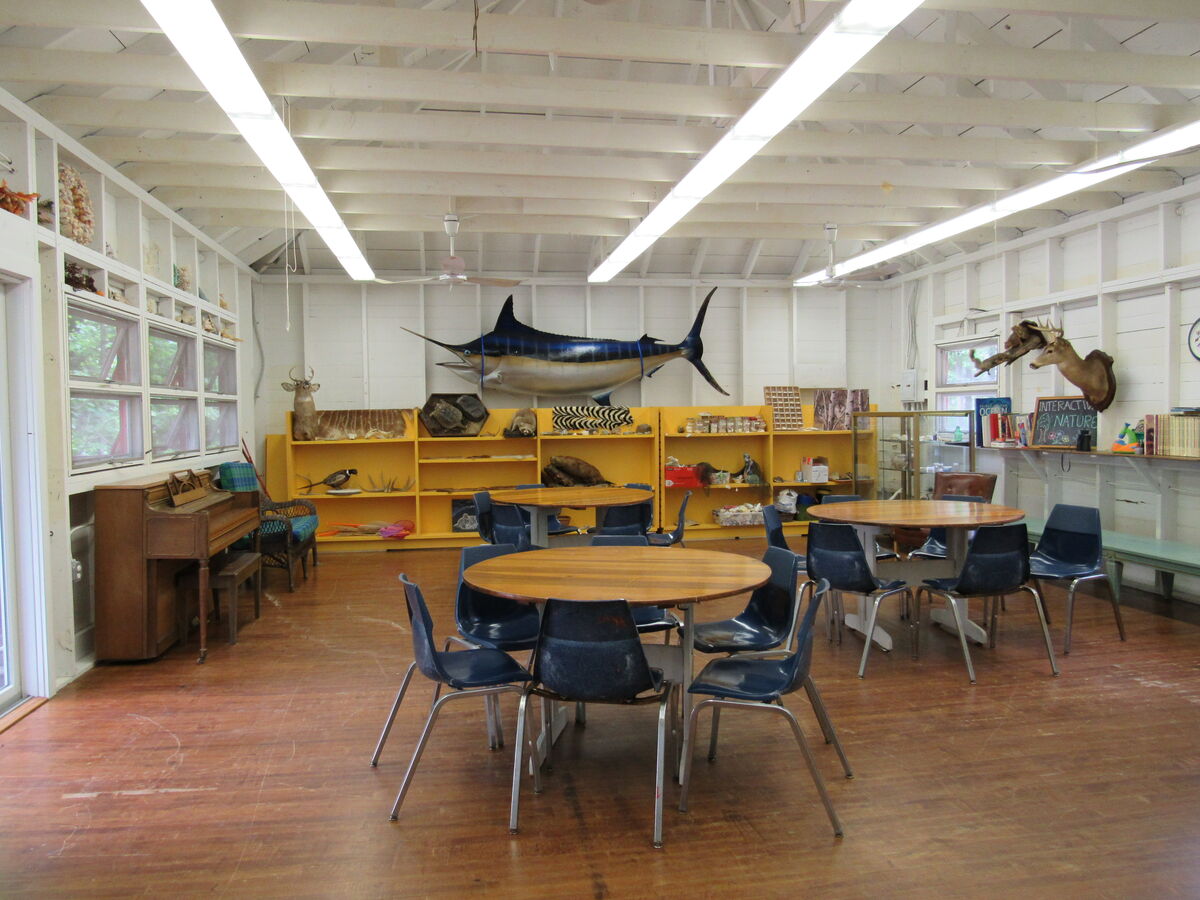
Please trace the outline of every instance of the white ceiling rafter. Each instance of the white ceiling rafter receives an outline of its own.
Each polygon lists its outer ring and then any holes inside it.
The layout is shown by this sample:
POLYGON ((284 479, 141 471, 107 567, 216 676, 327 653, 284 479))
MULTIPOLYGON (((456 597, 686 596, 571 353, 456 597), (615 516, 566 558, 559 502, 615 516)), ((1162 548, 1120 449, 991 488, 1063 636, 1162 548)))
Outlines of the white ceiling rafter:
MULTIPOLYGON (((464 216, 464 250, 487 244, 486 266, 498 272, 582 273, 590 255, 623 238, 842 6, 774 0, 628 0, 610 5, 544 0, 481 0, 478 57, 471 37, 472 10, 454 0, 215 0, 268 94, 290 102, 292 132, 338 211, 381 260, 416 267, 446 251, 435 219, 451 207, 464 216)), ((671 231, 667 247, 640 260, 629 275, 783 280, 814 263, 826 222, 838 222, 846 249, 889 240, 1133 142, 1152 131, 1200 117, 1200 10, 1194 0, 1000 0, 928 0, 774 141, 671 231)), ((0 0, 1 20, 13 27, 0 34, 0 82, 59 125, 247 259, 269 258, 283 243, 279 191, 135 0, 0 0)), ((1170 158, 1087 192, 1066 197, 930 248, 928 259, 948 257, 1008 233, 1060 224, 1068 216, 1112 206, 1133 195, 1173 186, 1200 170, 1200 151, 1170 158)), ((333 272, 334 259, 313 241, 296 245, 312 273, 333 272)))

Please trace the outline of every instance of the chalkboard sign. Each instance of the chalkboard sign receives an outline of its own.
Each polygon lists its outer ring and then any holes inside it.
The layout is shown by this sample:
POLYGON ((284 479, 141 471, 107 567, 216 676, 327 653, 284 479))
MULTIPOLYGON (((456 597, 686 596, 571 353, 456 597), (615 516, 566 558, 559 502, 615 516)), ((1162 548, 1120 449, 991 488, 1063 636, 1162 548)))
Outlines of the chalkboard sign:
POLYGON ((1095 447, 1099 415, 1084 397, 1037 397, 1033 435, 1029 443, 1031 447, 1075 448, 1081 431, 1087 428, 1091 437, 1091 444, 1095 447))

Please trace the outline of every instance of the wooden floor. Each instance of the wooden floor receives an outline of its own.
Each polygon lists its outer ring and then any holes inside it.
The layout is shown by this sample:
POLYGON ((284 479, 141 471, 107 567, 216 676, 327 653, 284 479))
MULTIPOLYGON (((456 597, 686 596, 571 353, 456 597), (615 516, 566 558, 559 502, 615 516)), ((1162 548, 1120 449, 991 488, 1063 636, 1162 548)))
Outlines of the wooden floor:
MULTIPOLYGON (((866 681, 854 676, 862 643, 850 636, 840 648, 818 640, 813 670, 857 776, 843 779, 832 748, 815 740, 815 752, 847 831, 835 840, 786 727, 774 716, 726 714, 720 758, 711 765, 698 753, 690 813, 676 811, 677 788, 668 788, 664 850, 650 848, 655 710, 590 706, 587 728, 567 727, 542 796, 524 789, 520 835, 506 832, 511 751, 488 751, 480 704, 453 704, 442 717, 398 823, 386 817, 427 707, 430 687, 418 682, 376 770, 367 761, 412 648, 396 574, 407 570, 425 589, 439 633, 451 631, 456 553, 425 551, 323 556, 315 575, 293 595, 273 570, 262 619, 248 622, 236 647, 215 639, 206 665, 196 666, 194 648, 177 648, 153 664, 100 666, 0 737, 0 897, 250 896, 293 897, 491 896, 578 897, 718 896, 1183 898, 1200 897, 1200 625, 1127 608, 1128 643, 1119 643, 1107 604, 1084 598, 1077 612, 1073 652, 1052 679, 1033 614, 1022 601, 1010 601, 995 650, 974 649, 979 685, 968 686, 955 637, 926 627, 920 661, 912 662, 893 607, 883 622, 899 639, 896 653, 874 653, 866 681)), ((790 703, 809 735, 819 734, 807 702, 794 694, 790 703)), ((1061 647, 1062 594, 1050 601, 1056 644, 1061 647)), ((762 542, 699 545, 758 555, 762 542)), ((741 607, 737 598, 704 608, 701 620, 741 607)), ((511 737, 516 702, 505 698, 505 722, 511 737)))

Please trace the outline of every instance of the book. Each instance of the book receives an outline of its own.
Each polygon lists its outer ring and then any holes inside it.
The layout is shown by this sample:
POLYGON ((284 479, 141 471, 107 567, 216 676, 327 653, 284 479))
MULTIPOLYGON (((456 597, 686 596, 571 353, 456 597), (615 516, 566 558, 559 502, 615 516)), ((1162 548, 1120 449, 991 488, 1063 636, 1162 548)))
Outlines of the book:
POLYGON ((983 433, 983 425, 984 417, 993 414, 1005 415, 1012 412, 1012 401, 1010 397, 995 397, 993 398, 975 398, 974 403, 975 415, 975 440, 976 446, 986 446, 983 433))

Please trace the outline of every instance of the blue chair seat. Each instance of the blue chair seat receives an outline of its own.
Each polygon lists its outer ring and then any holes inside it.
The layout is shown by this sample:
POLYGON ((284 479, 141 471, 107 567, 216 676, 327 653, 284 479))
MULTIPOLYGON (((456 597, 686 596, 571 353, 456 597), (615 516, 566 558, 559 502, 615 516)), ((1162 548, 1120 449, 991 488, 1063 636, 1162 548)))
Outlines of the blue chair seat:
POLYGON ((1030 556, 1031 575, 1035 578, 1060 579, 1083 577, 1104 573, 1104 566, 1097 566, 1086 563, 1073 563, 1062 560, 1058 560, 1035 553, 1030 556))
POLYGON ((950 577, 942 577, 938 578, 924 579, 924 583, 935 590, 940 591, 955 591, 961 579, 957 576, 950 577))
POLYGON ((711 695, 758 702, 772 702, 791 689, 791 675, 789 661, 785 659, 757 659, 734 656, 730 658, 715 660, 707 665, 689 687, 689 693, 711 695))
POLYGON ((498 650, 480 649, 438 653, 438 660, 448 677, 448 685, 458 689, 481 687, 531 680, 529 673, 506 653, 498 650))
POLYGON ((694 648, 702 652, 740 652, 769 650, 781 646, 787 633, 778 631, 759 617, 744 613, 733 618, 695 626, 694 648))
POLYGON ((536 607, 528 605, 518 609, 510 616, 493 620, 467 620, 460 623, 459 628, 460 634, 470 642, 479 646, 495 649, 520 650, 532 649, 536 644, 540 618, 536 607))
POLYGON ((680 624, 677 618, 664 609, 651 606, 630 607, 637 630, 641 633, 664 631, 670 631, 676 629, 680 624))
POLYGON ((916 558, 945 559, 948 555, 948 550, 946 544, 941 540, 931 535, 919 548, 910 552, 908 557, 916 558))

